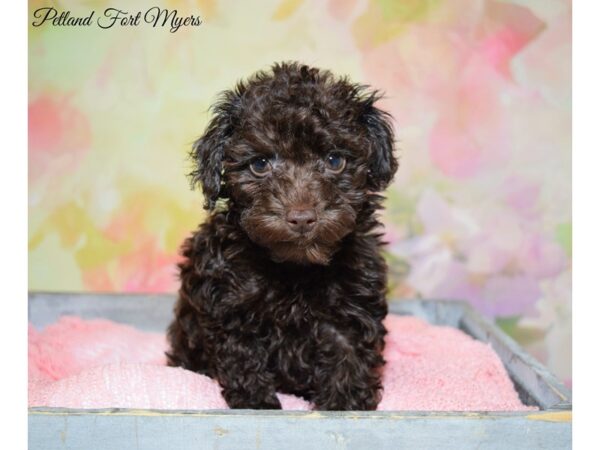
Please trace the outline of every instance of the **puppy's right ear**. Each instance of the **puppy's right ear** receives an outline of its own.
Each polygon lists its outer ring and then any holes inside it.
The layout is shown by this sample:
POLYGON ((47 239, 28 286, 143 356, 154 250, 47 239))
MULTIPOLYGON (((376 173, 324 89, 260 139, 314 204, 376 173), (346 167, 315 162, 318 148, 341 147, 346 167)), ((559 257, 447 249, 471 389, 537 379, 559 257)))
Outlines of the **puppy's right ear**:
POLYGON ((367 129, 367 133, 371 147, 369 174, 369 186, 375 191, 382 191, 390 184, 398 167, 398 163, 394 155, 394 133, 390 115, 382 110, 373 105, 381 98, 381 94, 376 91, 369 94, 363 101, 363 112, 362 117, 367 129))
POLYGON ((237 92, 227 91, 222 94, 220 101, 211 108, 213 115, 202 137, 195 141, 190 156, 195 164, 195 169, 189 174, 192 186, 200 185, 205 199, 204 208, 208 210, 213 210, 222 190, 222 166, 225 149, 233 132, 234 126, 237 120, 236 112, 239 108, 240 97, 237 92))

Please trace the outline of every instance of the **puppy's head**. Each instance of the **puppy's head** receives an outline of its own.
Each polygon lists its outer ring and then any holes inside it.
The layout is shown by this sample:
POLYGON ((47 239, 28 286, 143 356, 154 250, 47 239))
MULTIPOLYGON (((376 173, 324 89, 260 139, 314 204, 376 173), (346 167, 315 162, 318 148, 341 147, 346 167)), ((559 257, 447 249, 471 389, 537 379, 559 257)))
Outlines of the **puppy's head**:
POLYGON ((259 72, 247 81, 224 93, 221 99, 213 108, 213 116, 204 135, 195 142, 192 155, 197 165, 191 175, 193 182, 202 185, 206 209, 213 209, 219 197, 229 198, 230 207, 239 211, 240 225, 254 242, 268 249, 273 260, 307 264, 327 264, 343 238, 357 228, 357 219, 372 200, 373 195, 386 188, 398 167, 393 152, 394 137, 388 115, 374 106, 379 96, 365 87, 351 83, 346 79, 337 79, 329 72, 294 63, 274 65, 270 72, 259 72))

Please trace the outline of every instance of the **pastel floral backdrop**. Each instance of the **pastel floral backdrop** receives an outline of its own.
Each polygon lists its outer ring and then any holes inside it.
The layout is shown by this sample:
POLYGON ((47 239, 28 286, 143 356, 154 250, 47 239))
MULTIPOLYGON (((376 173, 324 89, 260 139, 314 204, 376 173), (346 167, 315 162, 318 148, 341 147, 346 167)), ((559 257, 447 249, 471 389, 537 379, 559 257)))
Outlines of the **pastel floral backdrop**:
POLYGON ((428 297, 464 299, 496 322, 569 384, 571 375, 571 3, 565 0, 372 0, 164 1, 55 1, 50 4, 35 0, 29 3, 31 20, 35 9, 49 5, 81 16, 110 7, 139 11, 154 6, 178 9, 180 15, 199 14, 204 19, 201 27, 183 27, 177 32, 147 26, 110 28, 53 26, 29 27, 29 285, 32 290, 173 292, 178 288, 174 270, 179 243, 203 218, 201 193, 188 190, 186 153, 207 122, 207 109, 218 93, 246 75, 280 60, 297 60, 323 67, 384 90, 387 95, 381 105, 395 116, 401 167, 389 192, 385 216, 391 297, 428 297))

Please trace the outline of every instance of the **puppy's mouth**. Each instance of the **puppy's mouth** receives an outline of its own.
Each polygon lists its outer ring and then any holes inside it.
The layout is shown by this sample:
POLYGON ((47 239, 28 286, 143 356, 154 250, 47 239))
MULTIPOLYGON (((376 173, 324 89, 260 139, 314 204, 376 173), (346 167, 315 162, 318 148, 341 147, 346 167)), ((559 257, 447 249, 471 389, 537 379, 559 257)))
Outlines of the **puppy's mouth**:
POLYGON ((321 265, 328 265, 338 246, 327 246, 313 242, 304 244, 285 242, 281 242, 269 247, 271 258, 276 262, 290 262, 302 265, 316 264, 321 265))

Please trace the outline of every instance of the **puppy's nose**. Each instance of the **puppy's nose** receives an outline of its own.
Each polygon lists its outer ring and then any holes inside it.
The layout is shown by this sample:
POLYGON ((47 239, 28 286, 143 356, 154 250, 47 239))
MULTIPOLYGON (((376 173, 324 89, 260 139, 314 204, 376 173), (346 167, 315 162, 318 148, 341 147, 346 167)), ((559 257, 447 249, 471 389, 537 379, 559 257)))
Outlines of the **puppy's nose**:
POLYGON ((316 212, 312 209, 290 209, 286 215, 286 219, 289 225, 294 231, 302 233, 310 231, 315 226, 316 222, 316 212))

